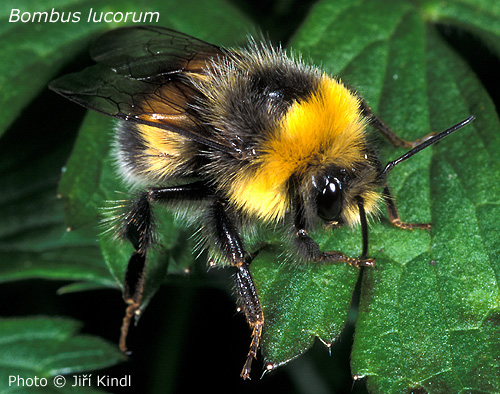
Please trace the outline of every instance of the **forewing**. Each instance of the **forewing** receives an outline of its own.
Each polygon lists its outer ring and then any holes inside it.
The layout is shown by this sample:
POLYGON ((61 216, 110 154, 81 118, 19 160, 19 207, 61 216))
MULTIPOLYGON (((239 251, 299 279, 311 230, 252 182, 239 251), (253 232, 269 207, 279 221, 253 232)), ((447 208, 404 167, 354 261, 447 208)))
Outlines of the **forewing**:
POLYGON ((210 57, 223 55, 221 48, 190 36, 165 28, 153 26, 140 26, 136 27, 125 27, 109 31, 95 40, 90 50, 91 57, 98 63, 111 67, 115 72, 135 78, 148 78, 165 74, 178 73, 182 71, 200 72, 205 60, 210 57))
POLYGON ((189 104, 197 93, 194 88, 186 84, 183 74, 190 73, 204 73, 203 68, 210 59, 224 56, 224 52, 218 47, 168 29, 147 26, 123 28, 111 31, 96 40, 91 49, 91 56, 99 63, 82 71, 64 76, 52 82, 49 88, 83 106, 127 121, 131 121, 165 129, 183 135, 200 143, 221 150, 233 153, 233 149, 230 144, 197 125, 196 119, 189 115, 189 104))

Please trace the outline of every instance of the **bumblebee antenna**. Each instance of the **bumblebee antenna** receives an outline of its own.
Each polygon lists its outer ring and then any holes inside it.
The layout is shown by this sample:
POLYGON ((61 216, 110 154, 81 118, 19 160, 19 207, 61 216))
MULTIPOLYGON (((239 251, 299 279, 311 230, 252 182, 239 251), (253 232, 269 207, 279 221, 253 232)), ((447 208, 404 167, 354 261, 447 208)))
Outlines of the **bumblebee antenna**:
POLYGON ((417 153, 431 145, 439 141, 454 132, 465 126, 474 120, 476 116, 472 115, 471 116, 442 132, 438 134, 431 137, 404 154, 397 159, 388 163, 380 174, 378 179, 382 178, 397 165, 402 162, 406 160, 417 153))

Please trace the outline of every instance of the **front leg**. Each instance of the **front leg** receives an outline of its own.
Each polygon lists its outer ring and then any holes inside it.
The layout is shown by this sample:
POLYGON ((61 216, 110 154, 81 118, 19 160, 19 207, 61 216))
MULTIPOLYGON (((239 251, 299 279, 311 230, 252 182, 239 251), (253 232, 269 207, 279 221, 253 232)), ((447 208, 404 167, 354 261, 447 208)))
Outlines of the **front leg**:
POLYGON ((321 263, 346 263, 358 268, 362 266, 374 267, 376 262, 372 259, 362 258, 361 259, 350 257, 339 251, 328 251, 322 252, 317 244, 309 235, 305 229, 297 229, 294 239, 294 242, 299 254, 303 256, 306 260, 321 263))
POLYGON ((216 230, 215 235, 215 244, 219 245, 219 251, 224 259, 237 268, 235 278, 236 290, 239 302, 248 323, 252 331, 252 339, 247 357, 240 376, 244 379, 250 379, 250 374, 252 361, 256 356, 260 341, 264 324, 264 316, 258 295, 249 268, 254 256, 246 252, 239 234, 236 228, 227 216, 225 203, 221 201, 216 201, 213 206, 213 215, 216 230))
POLYGON ((359 202, 363 240, 363 249, 361 258, 352 258, 339 251, 330 251, 322 252, 318 245, 309 235, 306 229, 306 223, 302 207, 300 201, 298 201, 295 214, 293 242, 298 254, 303 257, 306 261, 310 261, 326 263, 346 263, 355 267, 366 266, 375 266, 375 260, 366 258, 368 243, 368 235, 366 219, 364 215, 363 203, 359 202))

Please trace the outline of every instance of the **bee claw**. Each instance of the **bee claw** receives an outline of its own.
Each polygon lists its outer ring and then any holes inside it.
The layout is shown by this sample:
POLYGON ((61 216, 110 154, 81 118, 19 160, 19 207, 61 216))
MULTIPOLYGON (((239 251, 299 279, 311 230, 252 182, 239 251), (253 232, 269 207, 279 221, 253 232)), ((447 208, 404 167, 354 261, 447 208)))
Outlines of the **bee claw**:
POLYGON ((374 259, 366 259, 364 260, 359 260, 358 263, 358 267, 376 267, 376 263, 374 259))

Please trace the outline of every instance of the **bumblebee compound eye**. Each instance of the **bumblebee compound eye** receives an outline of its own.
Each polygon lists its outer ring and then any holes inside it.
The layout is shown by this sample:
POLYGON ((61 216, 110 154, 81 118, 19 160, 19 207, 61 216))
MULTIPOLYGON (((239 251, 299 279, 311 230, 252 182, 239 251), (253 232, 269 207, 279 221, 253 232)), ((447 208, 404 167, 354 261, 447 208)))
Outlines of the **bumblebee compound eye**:
POLYGON ((342 184, 338 177, 330 175, 324 175, 317 179, 313 177, 313 186, 316 190, 316 195, 317 213, 320 218, 326 221, 338 221, 340 216, 342 205, 342 184))

